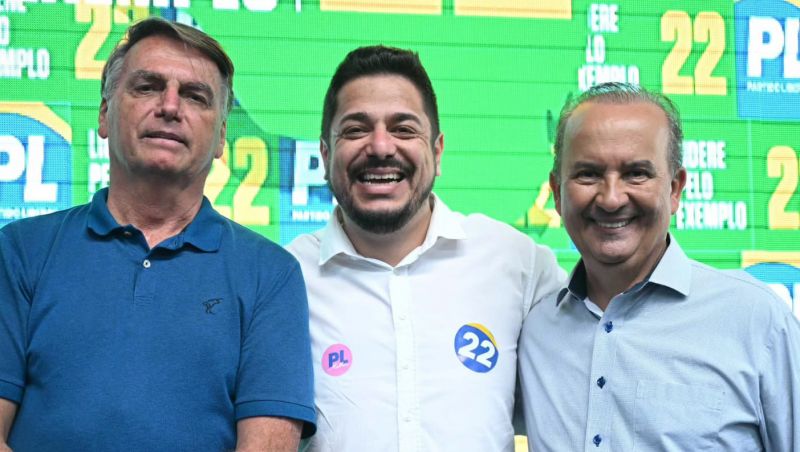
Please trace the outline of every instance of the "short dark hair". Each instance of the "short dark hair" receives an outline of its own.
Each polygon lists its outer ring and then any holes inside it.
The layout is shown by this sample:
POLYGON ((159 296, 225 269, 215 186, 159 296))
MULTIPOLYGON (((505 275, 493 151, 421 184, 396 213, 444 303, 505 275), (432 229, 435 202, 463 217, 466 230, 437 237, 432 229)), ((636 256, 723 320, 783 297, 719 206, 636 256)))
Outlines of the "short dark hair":
POLYGON ((101 95, 104 100, 109 101, 119 84, 123 65, 126 55, 135 44, 146 38, 154 36, 162 36, 170 38, 182 43, 189 48, 195 49, 215 63, 220 72, 222 80, 221 93, 223 97, 223 117, 227 116, 233 104, 233 83, 234 65, 219 43, 207 34, 190 26, 176 22, 168 21, 158 17, 151 17, 138 22, 130 27, 125 36, 111 53, 103 70, 101 82, 101 95))
POLYGON ((665 114, 668 121, 670 137, 668 146, 669 154, 668 161, 673 177, 682 166, 682 146, 683 136, 679 111, 672 101, 662 94, 649 91, 638 85, 619 82, 609 82, 592 87, 577 97, 567 101, 560 114, 554 147, 555 156, 552 172, 560 183, 560 170, 567 122, 576 109, 582 104, 591 102, 602 103, 625 104, 639 102, 644 102, 652 104, 660 108, 665 114))
POLYGON ((339 92, 348 82, 361 77, 373 75, 395 75, 403 77, 410 81, 419 91, 423 101, 423 106, 431 124, 432 140, 436 139, 440 133, 437 102, 431 81, 416 52, 381 45, 361 47, 349 52, 345 58, 338 66, 332 78, 324 99, 323 114, 321 129, 321 137, 326 143, 330 135, 331 123, 338 107, 337 98, 339 92))

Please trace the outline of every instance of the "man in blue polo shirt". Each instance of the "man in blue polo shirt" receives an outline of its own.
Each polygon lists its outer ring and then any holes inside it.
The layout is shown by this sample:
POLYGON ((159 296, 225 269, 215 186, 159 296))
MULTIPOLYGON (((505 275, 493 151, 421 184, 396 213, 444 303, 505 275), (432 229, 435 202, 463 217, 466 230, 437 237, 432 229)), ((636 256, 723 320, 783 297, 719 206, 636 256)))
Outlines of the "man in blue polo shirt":
POLYGON ((0 231, 0 448, 10 447, 17 451, 138 450, 296 450, 300 436, 312 434, 315 429, 306 295, 299 264, 280 247, 217 214, 201 193, 213 159, 221 156, 225 140, 226 118, 231 105, 233 64, 215 40, 191 27, 152 18, 134 25, 109 59, 103 73, 99 133, 110 141, 110 187, 97 193, 90 204, 57 213, 11 223, 0 231))

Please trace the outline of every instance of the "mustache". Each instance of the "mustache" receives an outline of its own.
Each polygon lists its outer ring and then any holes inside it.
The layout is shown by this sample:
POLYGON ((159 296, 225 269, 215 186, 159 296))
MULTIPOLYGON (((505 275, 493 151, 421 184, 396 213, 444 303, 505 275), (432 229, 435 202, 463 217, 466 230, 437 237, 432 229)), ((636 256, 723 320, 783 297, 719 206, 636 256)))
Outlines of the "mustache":
POLYGON ((366 160, 352 166, 349 171, 350 177, 355 177, 371 169, 384 169, 391 168, 399 170, 406 176, 410 176, 416 171, 416 167, 408 163, 393 158, 380 158, 373 156, 369 156, 366 160))

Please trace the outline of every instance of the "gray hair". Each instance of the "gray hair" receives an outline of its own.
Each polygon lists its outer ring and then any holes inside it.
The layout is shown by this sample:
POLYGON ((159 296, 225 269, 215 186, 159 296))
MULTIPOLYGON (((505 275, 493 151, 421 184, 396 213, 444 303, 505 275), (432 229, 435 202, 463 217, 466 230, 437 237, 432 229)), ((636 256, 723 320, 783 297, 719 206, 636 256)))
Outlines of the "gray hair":
POLYGON ((662 94, 649 91, 638 85, 619 82, 610 82, 594 86, 577 97, 567 101, 560 114, 554 147, 555 156, 552 172, 559 183, 561 179, 560 172, 566 126, 571 116, 580 105, 590 102, 599 103, 625 104, 639 102, 645 102, 659 107, 666 115, 669 126, 669 154, 668 161, 673 177, 682 166, 682 146, 683 136, 679 111, 672 101, 662 94))
POLYGON ((217 67, 222 78, 221 89, 223 113, 223 118, 228 116, 233 104, 233 83, 234 65, 219 43, 204 32, 184 24, 168 21, 158 17, 150 17, 135 24, 128 29, 125 37, 112 52, 102 72, 101 85, 101 91, 102 99, 109 103, 119 84, 126 55, 135 44, 148 37, 157 36, 162 36, 170 38, 182 43, 188 48, 195 49, 214 63, 217 67))

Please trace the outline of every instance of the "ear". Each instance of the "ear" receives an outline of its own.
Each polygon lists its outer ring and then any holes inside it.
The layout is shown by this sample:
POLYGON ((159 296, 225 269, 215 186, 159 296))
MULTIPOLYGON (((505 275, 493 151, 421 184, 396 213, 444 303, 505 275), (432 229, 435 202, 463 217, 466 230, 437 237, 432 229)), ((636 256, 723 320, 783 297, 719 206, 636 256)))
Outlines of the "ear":
POLYGON ((670 198, 671 204, 671 214, 675 214, 679 206, 682 192, 685 186, 687 176, 685 168, 682 167, 678 169, 671 182, 670 198))
POLYGON ((105 139, 108 138, 108 121, 107 117, 108 109, 108 102, 104 99, 103 99, 100 106, 98 120, 99 127, 98 130, 98 134, 100 137, 105 139))
POLYGON ((326 143, 321 137, 319 146, 320 148, 320 153, 325 171, 325 180, 329 180, 329 170, 330 172, 329 163, 329 154, 330 152, 326 143))
POLYGON ((227 118, 222 121, 220 132, 220 139, 218 145, 213 158, 220 158, 223 154, 224 148, 226 143, 227 129, 227 118))
POLYGON ((550 187, 554 200, 555 208, 559 215, 561 215, 560 194, 561 196, 560 189, 560 185, 558 184, 556 176, 554 172, 551 172, 549 176, 549 183, 550 187))
POLYGON ((443 153, 444 147, 444 134, 440 133, 438 137, 435 140, 433 146, 434 160, 436 171, 436 176, 441 176, 441 158, 443 153))

